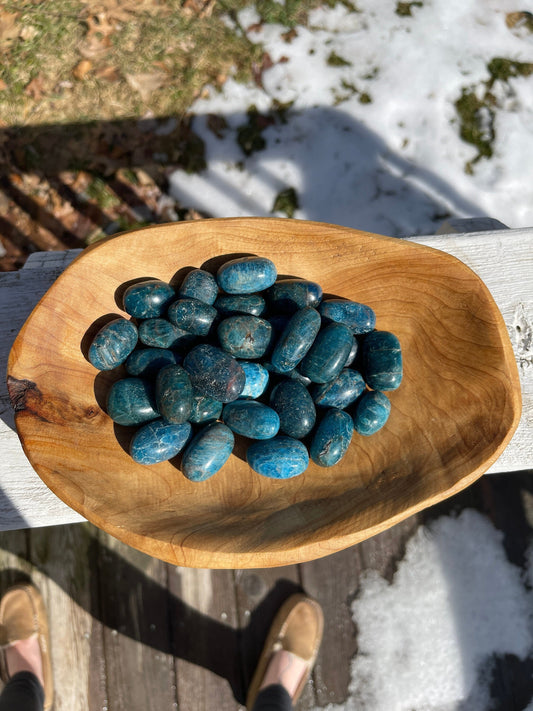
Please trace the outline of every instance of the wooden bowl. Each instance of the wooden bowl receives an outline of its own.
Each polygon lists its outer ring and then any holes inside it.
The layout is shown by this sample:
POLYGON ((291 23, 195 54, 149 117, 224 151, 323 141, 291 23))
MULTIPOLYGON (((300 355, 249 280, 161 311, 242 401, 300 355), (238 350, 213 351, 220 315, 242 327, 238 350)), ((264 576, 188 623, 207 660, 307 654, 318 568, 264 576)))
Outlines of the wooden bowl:
POLYGON ((455 258, 431 248, 327 224, 282 219, 240 218, 206 220, 156 226, 120 235, 86 249, 58 279, 36 307, 15 341, 8 364, 8 377, 18 433, 31 464, 53 492, 90 521, 133 547, 176 565, 213 568, 273 567, 313 559, 344 549, 453 494, 472 483, 498 458, 517 426, 522 408, 517 368, 505 324, 487 288, 471 270, 455 258), (233 454, 220 472, 204 483, 190 483, 170 461, 149 467, 135 464, 117 439, 113 423, 99 404, 113 374, 98 374, 84 354, 88 334, 102 316, 124 313, 118 305, 121 284, 145 276, 168 281, 183 268, 216 265, 216 256, 253 253, 273 259, 279 274, 300 276, 319 282, 324 291, 371 305, 377 314, 377 328, 392 331, 400 338, 404 356, 404 381, 390 396, 393 411, 385 428, 368 439, 355 434, 346 457, 329 470, 311 464, 303 475, 287 481, 270 480, 253 472, 242 458, 233 454))

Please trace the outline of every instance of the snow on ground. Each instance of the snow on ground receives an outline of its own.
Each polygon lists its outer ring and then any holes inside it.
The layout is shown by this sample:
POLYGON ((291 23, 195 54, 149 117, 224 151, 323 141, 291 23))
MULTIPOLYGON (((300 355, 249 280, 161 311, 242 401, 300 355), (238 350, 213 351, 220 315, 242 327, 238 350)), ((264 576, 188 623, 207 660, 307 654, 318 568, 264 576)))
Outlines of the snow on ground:
POLYGON ((506 14, 517 10, 515 0, 425 0, 410 5, 411 17, 396 14, 397 0, 357 0, 358 12, 349 12, 343 5, 311 12, 308 27, 297 27, 295 34, 278 25, 253 26, 259 20, 253 8, 242 11, 238 19, 252 42, 261 43, 275 64, 262 73, 263 87, 242 85, 230 78, 219 92, 214 89, 191 108, 197 115, 194 126, 206 143, 208 168, 196 176, 177 171, 171 178, 171 193, 183 204, 213 216, 270 215, 278 192, 294 187, 298 201, 297 218, 331 222, 388 235, 432 233, 448 214, 459 216, 490 215, 513 227, 533 225, 533 75, 495 81, 490 89, 496 105, 479 109, 485 139, 494 130, 493 156, 474 162, 471 175, 464 167, 476 157, 478 149, 460 138, 460 118, 454 104, 466 89, 482 100, 486 95, 490 61, 497 56, 521 62, 533 62, 533 33, 512 31, 505 23, 506 14), (251 104, 274 122, 261 132, 267 146, 246 156, 237 143, 238 129, 248 122, 246 113, 251 104), (208 114, 224 117, 228 127, 218 127, 219 138, 208 126, 208 114), (275 102, 293 102, 283 118, 275 110, 275 102))
MULTIPOLYGON (((510 654, 525 662, 533 653, 533 592, 521 575, 522 571, 507 560, 502 543, 502 536, 486 517, 474 510, 466 509, 457 518, 441 517, 428 527, 420 527, 407 545, 406 552, 390 584, 376 573, 369 572, 352 607, 353 618, 358 631, 358 653, 352 662, 349 698, 342 706, 330 705, 327 711, 491 711, 490 688, 494 657, 510 654)), ((529 577, 533 576, 533 555, 531 555, 529 577)), ((533 709, 532 697, 525 711, 533 709)))

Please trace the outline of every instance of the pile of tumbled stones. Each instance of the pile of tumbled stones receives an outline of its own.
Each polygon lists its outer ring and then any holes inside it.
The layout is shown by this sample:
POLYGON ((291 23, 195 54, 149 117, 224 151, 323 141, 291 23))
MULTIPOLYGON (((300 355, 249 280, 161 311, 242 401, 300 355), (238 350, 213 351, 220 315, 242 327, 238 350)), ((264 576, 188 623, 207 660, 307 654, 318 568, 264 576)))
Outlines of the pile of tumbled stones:
POLYGON ((124 366, 127 376, 112 383, 107 397, 107 413, 116 424, 138 427, 131 439, 130 452, 135 462, 148 465, 168 460, 182 452, 180 468, 189 481, 203 481, 219 471, 232 453, 236 433, 250 441, 245 455, 250 468, 266 477, 286 479, 303 473, 311 460, 322 467, 335 466, 345 455, 354 432, 367 437, 382 428, 390 414, 390 402, 383 391, 395 390, 402 380, 402 356, 399 341, 392 332, 375 330, 376 317, 370 306, 339 298, 324 298, 319 284, 300 278, 277 279, 276 266, 267 258, 250 256, 225 262, 215 275, 198 268, 187 273, 177 292, 170 284, 154 279, 132 284, 124 291, 123 306, 133 320, 118 318, 106 324, 95 336, 89 350, 89 361, 100 371, 124 366))

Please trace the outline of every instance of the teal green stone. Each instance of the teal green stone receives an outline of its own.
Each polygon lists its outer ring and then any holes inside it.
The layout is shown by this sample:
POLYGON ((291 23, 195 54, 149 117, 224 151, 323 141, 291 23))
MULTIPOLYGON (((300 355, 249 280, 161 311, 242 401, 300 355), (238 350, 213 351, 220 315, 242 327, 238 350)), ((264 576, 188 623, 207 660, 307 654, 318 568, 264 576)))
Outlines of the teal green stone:
POLYGON ((274 437, 278 432, 280 425, 280 420, 278 415, 273 409, 262 403, 252 400, 248 401, 244 400, 237 400, 225 406, 222 413, 223 421, 236 433, 252 439, 268 439, 274 437))
POLYGON ((224 423, 214 422, 207 425, 194 437, 185 450, 182 458, 181 469, 186 478, 194 482, 202 482, 214 475, 223 467, 231 454, 234 444, 234 434, 224 423))
POLYGON ((261 316, 266 310, 266 303, 264 298, 258 294, 245 294, 233 295, 223 294, 218 296, 214 304, 221 316, 227 316, 235 314, 249 314, 257 316, 261 316))
POLYGON ((269 372, 264 366, 259 363, 243 360, 238 362, 245 373, 245 384, 240 396, 242 398, 257 398, 261 396, 266 389, 269 382, 269 372))
POLYGON ((224 319, 218 326, 217 333, 221 347, 228 353, 239 359, 254 359, 262 357, 269 346, 272 333, 272 328, 269 322, 252 315, 236 315, 224 319))
POLYGON ((176 355, 172 350, 157 348, 144 348, 139 350, 134 350, 128 357, 125 363, 125 368, 129 375, 134 376, 148 378, 155 378, 160 369, 168 365, 176 364, 176 355))
POLYGON ((194 269, 185 276, 179 289, 179 296, 183 298, 194 298, 207 304, 211 305, 215 302, 218 292, 218 285, 214 276, 205 270, 198 269, 194 269))
POLYGON ((136 326, 131 322, 121 317, 109 322, 100 329, 94 338, 89 348, 88 356, 89 360, 93 366, 100 370, 110 370, 124 363, 137 344, 138 340, 138 332, 136 326))
POLYGON ((322 316, 326 319, 343 324, 355 334, 363 334, 372 331, 375 327, 376 321, 376 317, 372 308, 364 304, 352 301, 340 299, 328 299, 322 301, 318 309, 322 316))
POLYGON ((156 408, 154 389, 150 382, 140 378, 132 377, 119 380, 112 384, 109 390, 107 400, 107 412, 113 421, 120 425, 127 426, 138 425, 158 418, 159 414, 156 408))
POLYGON ((275 282, 277 275, 276 267, 272 261, 266 258, 261 257, 249 256, 228 261, 219 268, 217 274, 217 281, 221 289, 227 293, 234 294, 247 294, 262 291, 268 288, 275 282))
POLYGON ((403 368, 401 347, 398 338, 392 333, 385 331, 375 331, 365 336, 361 349, 361 369, 364 378, 370 388, 381 391, 391 391, 397 389, 401 384, 403 373, 403 368))
POLYGON ((160 419, 144 424, 134 435, 130 444, 130 453, 135 462, 145 465, 151 465, 168 460, 176 456, 183 448, 189 439, 191 432, 191 423, 173 424, 160 419))
POLYGON ((223 403, 199 392, 193 388, 192 406, 191 413, 189 417, 189 421, 195 424, 205 423, 206 424, 220 418, 223 407, 223 403))
POLYGON ((285 313, 293 313, 300 309, 309 306, 317 308, 320 303, 322 298, 322 289, 320 285, 314 282, 297 278, 288 278, 279 280, 268 289, 267 296, 270 305, 273 310, 285 313))
POLYGON ((365 382, 361 374, 357 371, 345 367, 335 379, 326 383, 313 385, 310 390, 311 395, 316 405, 322 407, 331 407, 343 409, 352 403, 363 393, 366 388, 365 382))
POLYGON ((331 323, 319 332, 313 344, 299 366, 299 371, 314 383, 325 383, 336 378, 344 366, 353 344, 353 337, 351 331, 344 325, 337 323, 331 323))
POLYGON ((279 373, 287 373, 295 368, 304 357, 311 347, 320 329, 321 319, 320 314, 312 307, 304 307, 295 313, 288 323, 273 350, 270 359, 275 370, 279 373))
POLYGON ((242 392, 245 384, 245 375, 243 369, 233 356, 216 347, 209 344, 200 344, 192 349, 184 358, 183 365, 189 374, 193 387, 200 392, 224 403, 230 402, 237 399, 242 392))
POLYGON ((284 434, 297 439, 305 437, 312 429, 316 420, 316 408, 311 396, 305 386, 299 381, 292 379, 284 379, 273 388, 270 397, 270 406, 278 413, 280 420, 280 429, 284 434))
POLYGON ((277 479, 287 479, 300 475, 307 469, 309 462, 309 457, 307 449, 303 443, 291 437, 280 435, 268 440, 258 440, 249 446, 246 453, 247 462, 254 471, 266 477, 277 479))
POLYGON ((128 287, 124 293, 123 298, 124 308, 127 313, 136 318, 144 319, 163 316, 168 306, 175 297, 175 293, 172 287, 163 281, 154 279, 134 284, 128 287))
POLYGON ((139 340, 147 346, 165 349, 174 348, 184 348, 190 346, 195 340, 195 336, 177 327, 166 319, 160 318, 154 318, 142 321, 139 326, 139 340))
POLYGON ((354 428, 352 418, 348 413, 343 410, 332 408, 328 410, 313 434, 309 450, 311 459, 320 466, 327 467, 334 466, 343 458, 347 451, 352 438, 354 428))
POLYGON ((155 387, 156 405, 159 412, 166 421, 176 424, 180 424, 188 420, 192 409, 192 403, 193 391, 191 381, 187 372, 184 368, 179 365, 169 365, 159 371, 156 380, 155 387))
POLYGON ((384 426, 388 419, 391 409, 391 405, 386 395, 378 391, 366 391, 357 402, 354 409, 353 416, 354 429, 360 434, 364 436, 369 436, 380 430, 384 426))
POLYGON ((200 336, 207 336, 217 315, 217 310, 212 306, 196 299, 184 298, 174 302, 169 306, 167 315, 170 322, 179 328, 192 334, 200 336))

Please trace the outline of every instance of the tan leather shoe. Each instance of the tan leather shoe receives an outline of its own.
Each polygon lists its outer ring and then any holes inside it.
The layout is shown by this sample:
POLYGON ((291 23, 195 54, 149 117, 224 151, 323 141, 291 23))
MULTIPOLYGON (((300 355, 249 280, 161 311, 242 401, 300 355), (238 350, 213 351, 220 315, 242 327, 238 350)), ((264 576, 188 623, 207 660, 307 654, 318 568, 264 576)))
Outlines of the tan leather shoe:
POLYGON ((273 654, 277 651, 283 649, 297 656, 306 662, 306 669, 292 698, 293 705, 297 702, 302 692, 314 666, 322 638, 324 625, 322 609, 316 601, 303 594, 295 594, 287 599, 281 607, 273 622, 268 635, 247 695, 247 709, 251 711, 253 707, 270 660, 273 654))
POLYGON ((41 653, 44 684, 44 710, 49 711, 52 705, 53 697, 53 681, 50 654, 49 629, 47 616, 42 597, 38 590, 32 584, 24 584, 11 587, 4 595, 0 603, 0 672, 2 681, 6 682, 10 679, 4 651, 17 641, 36 636, 38 641, 41 653))

